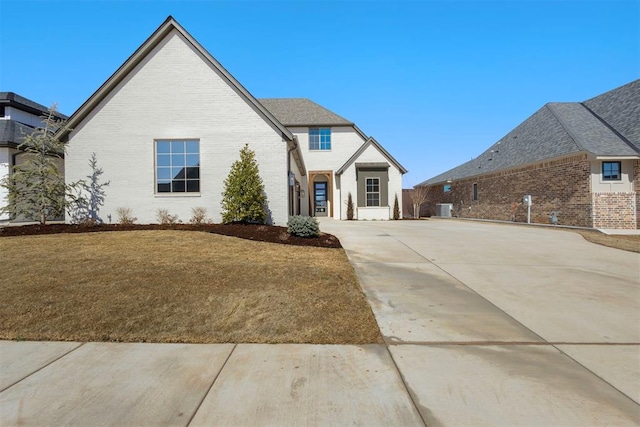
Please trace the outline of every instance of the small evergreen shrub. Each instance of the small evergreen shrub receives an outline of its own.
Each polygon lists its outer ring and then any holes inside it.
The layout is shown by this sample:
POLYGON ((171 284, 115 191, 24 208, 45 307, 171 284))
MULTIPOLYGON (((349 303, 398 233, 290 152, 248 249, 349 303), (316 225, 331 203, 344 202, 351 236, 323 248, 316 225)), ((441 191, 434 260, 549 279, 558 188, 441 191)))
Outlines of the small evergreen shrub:
POLYGON ((177 224, 179 222, 178 217, 177 215, 170 215, 167 209, 158 209, 157 212, 157 219, 160 224, 165 225, 177 224))
POLYGON ((228 175, 224 182, 224 188, 223 197, 221 203, 223 224, 236 222, 264 224, 268 220, 267 205, 267 200, 262 179, 259 173, 258 163, 255 157, 255 152, 249 149, 247 144, 240 151, 240 159, 234 162, 228 175))
POLYGON ((320 233, 319 225, 316 219, 312 217, 296 215, 290 217, 287 223, 288 228, 287 230, 289 234, 301 237, 318 237, 320 233))
POLYGON ((353 220, 354 218, 354 214, 352 196, 350 192, 348 193, 347 208, 347 220, 353 220))
POLYGON ((400 212, 398 198, 396 193, 395 197, 393 213, 393 219, 395 220, 399 220, 400 218, 400 212))
POLYGON ((124 225, 129 225, 134 224, 137 219, 137 218, 132 215, 132 212, 130 208, 121 207, 116 209, 116 213, 118 216, 118 220, 119 224, 124 225))
POLYGON ((197 225, 210 223, 211 221, 207 216, 207 209, 204 207, 195 207, 191 209, 192 215, 193 216, 189 219, 190 224, 195 224, 197 225))

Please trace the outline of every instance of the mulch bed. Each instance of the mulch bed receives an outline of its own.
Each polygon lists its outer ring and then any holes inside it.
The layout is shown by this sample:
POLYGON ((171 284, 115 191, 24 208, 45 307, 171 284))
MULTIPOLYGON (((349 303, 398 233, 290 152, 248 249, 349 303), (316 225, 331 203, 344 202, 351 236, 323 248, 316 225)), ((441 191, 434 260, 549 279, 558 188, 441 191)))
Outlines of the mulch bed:
POLYGON ((116 231, 152 230, 169 230, 202 231, 250 240, 291 245, 330 248, 342 248, 339 241, 334 235, 322 233, 319 237, 311 238, 304 238, 287 234, 287 227, 252 224, 237 224, 203 224, 199 225, 189 224, 164 225, 158 224, 134 224, 130 225, 112 224, 90 225, 60 224, 10 226, 0 227, 0 237, 69 233, 82 233, 116 231))

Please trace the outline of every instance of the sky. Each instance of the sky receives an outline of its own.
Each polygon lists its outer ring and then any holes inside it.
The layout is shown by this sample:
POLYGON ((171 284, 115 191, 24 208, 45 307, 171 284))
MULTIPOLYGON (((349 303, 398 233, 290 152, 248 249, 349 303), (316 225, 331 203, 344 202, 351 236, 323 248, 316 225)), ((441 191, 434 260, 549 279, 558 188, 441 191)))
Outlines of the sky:
POLYGON ((640 78, 640 1, 611 0, 497 1, 472 0, 376 1, 230 1, 0 0, 0 91, 10 91, 47 106, 56 103, 60 112, 70 115, 171 15, 256 98, 301 97, 310 99, 355 123, 364 133, 380 142, 407 170, 402 186, 409 188, 477 156, 548 102, 580 102, 640 78))

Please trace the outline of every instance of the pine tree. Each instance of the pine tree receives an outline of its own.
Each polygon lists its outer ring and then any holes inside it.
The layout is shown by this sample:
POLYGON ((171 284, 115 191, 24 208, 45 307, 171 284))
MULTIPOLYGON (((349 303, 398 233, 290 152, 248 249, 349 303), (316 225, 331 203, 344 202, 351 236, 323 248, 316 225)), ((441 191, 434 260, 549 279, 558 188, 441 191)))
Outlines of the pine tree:
POLYGON ((57 165, 62 163, 65 150, 64 143, 55 138, 55 133, 66 123, 57 118, 54 104, 43 117, 43 125, 24 135, 24 141, 18 146, 25 161, 21 164, 13 167, 12 173, 0 181, 0 185, 8 190, 7 206, 1 207, 0 211, 8 213, 13 217, 19 217, 45 224, 48 219, 62 216, 66 209, 75 198, 71 195, 71 191, 77 187, 80 183, 65 184, 64 177, 57 165))
POLYGON ((237 222, 252 223, 265 223, 267 217, 266 202, 267 202, 263 182, 259 174, 259 168, 253 151, 249 149, 247 144, 240 151, 240 159, 233 163, 229 174, 224 183, 225 189, 223 193, 222 206, 222 217, 223 223, 237 222))

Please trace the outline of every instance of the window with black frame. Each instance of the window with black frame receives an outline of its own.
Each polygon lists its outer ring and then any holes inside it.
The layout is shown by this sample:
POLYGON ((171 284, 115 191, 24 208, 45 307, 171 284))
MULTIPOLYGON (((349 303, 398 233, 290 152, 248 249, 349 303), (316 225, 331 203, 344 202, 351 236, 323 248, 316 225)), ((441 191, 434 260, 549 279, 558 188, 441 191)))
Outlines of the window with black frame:
POLYGON ((156 193, 196 193, 200 192, 200 165, 199 140, 155 140, 156 162, 156 193))
POLYGON ((602 181, 617 181, 621 180, 621 161, 603 161, 602 164, 602 181))

